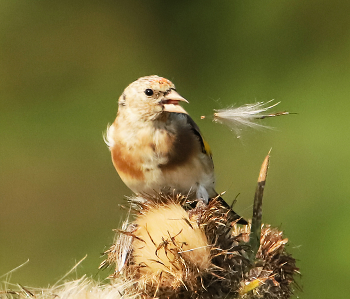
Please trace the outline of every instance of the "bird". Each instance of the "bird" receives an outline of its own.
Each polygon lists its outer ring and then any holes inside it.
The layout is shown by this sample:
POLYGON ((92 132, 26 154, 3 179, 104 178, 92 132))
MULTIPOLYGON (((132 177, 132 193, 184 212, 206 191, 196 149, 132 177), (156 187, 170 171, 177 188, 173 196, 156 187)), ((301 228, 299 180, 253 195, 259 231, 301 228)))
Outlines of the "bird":
POLYGON ((167 79, 156 75, 152 75, 139 78, 126 87, 118 101, 118 111, 115 121, 107 127, 105 141, 110 150, 113 164, 123 182, 136 194, 149 194, 163 192, 167 190, 174 190, 179 194, 191 194, 206 204, 214 198, 218 198, 224 207, 230 210, 231 218, 241 224, 247 224, 247 222, 232 210, 230 206, 221 198, 215 190, 215 180, 213 159, 209 145, 204 139, 199 128, 180 103, 188 103, 188 101, 177 92, 174 84, 167 79))

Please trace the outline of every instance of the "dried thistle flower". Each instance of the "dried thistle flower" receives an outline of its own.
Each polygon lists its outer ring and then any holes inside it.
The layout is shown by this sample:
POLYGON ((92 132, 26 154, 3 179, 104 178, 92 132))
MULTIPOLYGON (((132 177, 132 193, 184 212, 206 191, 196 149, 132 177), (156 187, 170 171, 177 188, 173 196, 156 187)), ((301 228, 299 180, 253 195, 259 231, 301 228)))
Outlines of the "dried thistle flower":
POLYGON ((130 288, 130 282, 120 280, 116 280, 113 284, 100 284, 84 276, 82 278, 66 282, 60 285, 55 285, 48 288, 35 288, 25 287, 18 284, 14 284, 6 283, 6 287, 0 291, 0 299, 51 299, 123 299, 134 299, 136 295, 123 295, 124 289, 126 288, 130 288))
POLYGON ((27 298, 44 299, 53 299, 57 297, 64 299, 99 299, 168 298, 173 299, 200 298, 209 299, 224 298, 271 299, 275 298, 288 299, 293 292, 294 278, 298 271, 293 257, 287 253, 285 246, 288 241, 278 229, 261 223, 263 194, 269 161, 269 154, 265 159, 260 172, 254 202, 252 224, 240 226, 230 220, 230 211, 217 199, 212 199, 207 206, 201 201, 190 201, 184 196, 179 195, 167 196, 160 194, 153 196, 144 195, 130 199, 130 203, 136 215, 135 221, 125 221, 113 245, 106 251, 107 259, 101 263, 100 269, 112 265, 115 269, 112 275, 110 284, 99 284, 85 277, 58 285, 58 283, 80 264, 82 260, 58 282, 53 287, 45 289, 37 289, 6 283, 4 290, 0 292, 0 299, 23 299, 27 298))
POLYGON ((69 281, 62 283, 62 280, 66 279, 82 262, 87 256, 85 257, 75 264, 73 268, 69 271, 51 287, 45 288, 36 288, 24 286, 18 283, 14 284, 10 283, 9 279, 12 273, 25 265, 28 261, 0 277, 6 277, 6 280, 0 284, 0 299, 53 299, 57 298, 64 299, 133 299, 139 294, 132 294, 130 291, 128 295, 124 294, 124 289, 129 289, 133 282, 120 279, 116 279, 113 284, 101 284, 85 276, 85 275, 79 279, 69 281))
POLYGON ((250 225, 242 226, 229 222, 227 215, 229 211, 214 199, 207 206, 199 201, 195 209, 187 210, 188 203, 185 197, 179 196, 171 197, 160 194, 157 202, 146 197, 144 202, 137 201, 138 207, 135 220, 129 223, 127 230, 120 232, 112 250, 106 252, 107 258, 103 265, 111 264, 116 268, 110 278, 134 282, 124 293, 138 293, 144 298, 223 298, 228 295, 232 298, 289 298, 292 292, 293 277, 297 270, 294 259, 284 251, 287 239, 283 239, 282 232, 264 225, 262 229, 261 245, 256 256, 256 261, 252 264, 249 258, 249 254, 251 249, 249 243, 250 225), (130 238, 125 250, 120 240, 126 237, 130 238), (128 250, 128 259, 119 258, 128 250))
POLYGON ((268 225, 263 225, 259 249, 256 256, 256 263, 242 282, 242 286, 239 291, 239 294, 244 298, 249 298, 253 299, 258 298, 289 298, 292 294, 293 291, 292 286, 294 282, 294 277, 296 273, 299 273, 295 263, 295 259, 285 251, 285 246, 289 240, 283 237, 283 233, 276 228, 272 228, 268 225))

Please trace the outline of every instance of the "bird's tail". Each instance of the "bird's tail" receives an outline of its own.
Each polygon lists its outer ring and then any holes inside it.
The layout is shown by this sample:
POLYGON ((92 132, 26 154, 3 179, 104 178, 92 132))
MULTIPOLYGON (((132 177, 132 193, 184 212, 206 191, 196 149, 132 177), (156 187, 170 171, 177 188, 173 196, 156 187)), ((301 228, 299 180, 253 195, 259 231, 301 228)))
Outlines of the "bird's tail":
POLYGON ((214 199, 218 200, 223 207, 229 210, 229 212, 228 216, 229 220, 233 222, 234 221, 238 223, 238 224, 247 225, 248 223, 245 219, 240 216, 235 212, 233 211, 231 207, 223 198, 218 195, 219 196, 209 199, 209 202, 214 199))

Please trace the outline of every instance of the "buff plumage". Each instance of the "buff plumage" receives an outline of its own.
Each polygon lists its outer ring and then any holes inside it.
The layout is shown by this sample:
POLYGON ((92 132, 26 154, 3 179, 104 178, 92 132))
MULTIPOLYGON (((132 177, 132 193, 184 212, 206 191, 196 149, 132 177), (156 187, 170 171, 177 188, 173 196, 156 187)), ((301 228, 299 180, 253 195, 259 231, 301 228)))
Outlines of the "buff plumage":
POLYGON ((188 101, 178 94, 173 83, 164 78, 156 76, 149 76, 140 78, 128 86, 120 97, 118 102, 119 106, 117 116, 113 124, 107 129, 106 142, 111 152, 113 164, 124 183, 136 194, 145 193, 151 194, 160 192, 167 193, 177 192, 194 198, 201 199, 206 203, 212 198, 217 196, 215 189, 214 167, 209 146, 204 140, 198 127, 189 115, 179 104, 188 101))

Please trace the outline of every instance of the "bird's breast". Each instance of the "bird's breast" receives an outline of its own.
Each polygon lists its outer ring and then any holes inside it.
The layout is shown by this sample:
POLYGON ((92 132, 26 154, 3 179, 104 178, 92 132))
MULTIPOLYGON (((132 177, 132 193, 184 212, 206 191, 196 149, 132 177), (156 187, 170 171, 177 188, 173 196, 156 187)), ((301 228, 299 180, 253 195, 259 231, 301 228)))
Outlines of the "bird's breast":
POLYGON ((109 130, 107 138, 112 140, 110 148, 113 163, 122 180, 129 186, 128 182, 145 180, 149 182, 149 176, 157 179, 158 172, 160 172, 159 166, 168 164, 176 137, 176 136, 165 129, 154 128, 149 126, 145 126, 137 131, 126 128, 120 128, 117 124, 113 124, 114 127, 109 130))
POLYGON ((135 151, 129 150, 131 149, 123 144, 116 143, 111 149, 111 153, 113 164, 123 181, 130 180, 140 180, 144 178, 144 175, 141 167, 142 163, 140 156, 135 154, 135 151))
POLYGON ((112 144, 110 147, 113 163, 121 178, 128 187, 135 192, 151 192, 166 187, 174 187, 182 191, 186 192, 202 179, 206 172, 212 172, 212 169, 206 169, 205 165, 200 157, 204 155, 201 150, 199 142, 194 134, 186 128, 182 130, 177 130, 173 128, 149 126, 145 126, 136 131, 125 128, 119 128, 116 126, 111 130, 112 144))

